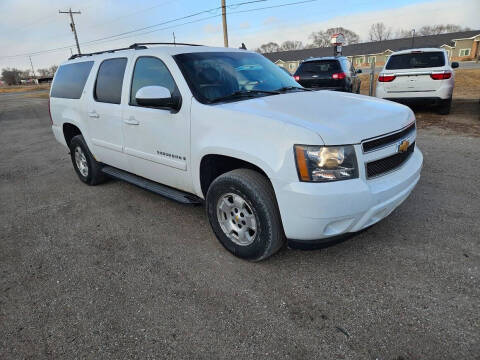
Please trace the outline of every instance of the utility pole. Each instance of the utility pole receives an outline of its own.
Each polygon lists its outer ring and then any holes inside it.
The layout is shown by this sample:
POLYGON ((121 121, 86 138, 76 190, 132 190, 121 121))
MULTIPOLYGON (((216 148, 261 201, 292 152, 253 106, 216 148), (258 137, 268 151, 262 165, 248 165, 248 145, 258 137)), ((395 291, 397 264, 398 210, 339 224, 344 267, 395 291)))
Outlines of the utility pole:
POLYGON ((414 41, 415 33, 415 29, 412 29, 412 43, 411 47, 414 48, 414 41))
POLYGON ((226 11, 226 7, 225 0, 221 0, 222 13, 223 27, 224 43, 224 47, 228 47, 228 32, 227 28, 226 11))
POLYGON ((176 39, 174 31, 172 34, 173 34, 173 43, 176 44, 176 39))
POLYGON ((79 56, 81 53, 78 38, 74 21, 73 14, 81 14, 81 12, 79 11, 73 11, 73 13, 70 7, 69 11, 59 11, 60 14, 69 14, 70 16, 71 21, 70 25, 71 29, 74 34, 75 39, 78 52, 79 56))
POLYGON ((29 58, 31 66, 34 79, 36 78, 36 76, 32 61, 31 56, 29 56, 29 58))

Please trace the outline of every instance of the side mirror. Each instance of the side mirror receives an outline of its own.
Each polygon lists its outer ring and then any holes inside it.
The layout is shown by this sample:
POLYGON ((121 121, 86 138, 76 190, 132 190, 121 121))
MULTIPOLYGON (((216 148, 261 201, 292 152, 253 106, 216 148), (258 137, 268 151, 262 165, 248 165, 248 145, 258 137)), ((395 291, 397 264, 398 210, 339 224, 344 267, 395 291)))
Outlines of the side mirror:
POLYGON ((362 72, 362 70, 360 69, 356 69, 355 73, 356 71, 356 74, 361 74, 362 72))
POLYGON ((452 62, 451 65, 452 68, 458 68, 459 67, 459 63, 457 62, 452 62))
POLYGON ((138 105, 144 106, 164 108, 169 108, 173 109, 178 110, 180 106, 180 97, 174 97, 167 88, 160 86, 146 86, 139 89, 136 94, 135 97, 138 105))

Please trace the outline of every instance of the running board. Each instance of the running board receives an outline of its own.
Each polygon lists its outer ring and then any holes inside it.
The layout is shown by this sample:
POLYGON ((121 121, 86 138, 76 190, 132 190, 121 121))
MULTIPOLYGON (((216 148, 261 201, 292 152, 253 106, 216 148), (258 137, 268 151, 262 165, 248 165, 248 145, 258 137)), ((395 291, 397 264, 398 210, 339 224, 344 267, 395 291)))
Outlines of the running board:
POLYGON ((108 166, 104 166, 101 171, 109 176, 122 180, 157 194, 184 204, 201 204, 203 200, 194 195, 175 189, 166 186, 144 178, 122 170, 108 166))

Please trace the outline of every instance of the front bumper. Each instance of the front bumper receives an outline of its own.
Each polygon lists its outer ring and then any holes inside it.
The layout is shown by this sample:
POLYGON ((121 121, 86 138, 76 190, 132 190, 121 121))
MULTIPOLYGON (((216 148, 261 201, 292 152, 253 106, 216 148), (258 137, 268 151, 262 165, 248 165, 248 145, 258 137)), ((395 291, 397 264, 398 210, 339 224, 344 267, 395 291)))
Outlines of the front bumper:
POLYGON ((387 216, 407 198, 419 180, 423 161, 423 156, 420 149, 416 148, 409 159, 399 168, 392 172, 376 178, 368 180, 361 176, 358 179, 328 183, 315 183, 299 182, 284 184, 272 180, 280 210, 285 234, 288 239, 301 240, 313 240, 324 239, 347 233, 359 231, 374 224, 387 216))

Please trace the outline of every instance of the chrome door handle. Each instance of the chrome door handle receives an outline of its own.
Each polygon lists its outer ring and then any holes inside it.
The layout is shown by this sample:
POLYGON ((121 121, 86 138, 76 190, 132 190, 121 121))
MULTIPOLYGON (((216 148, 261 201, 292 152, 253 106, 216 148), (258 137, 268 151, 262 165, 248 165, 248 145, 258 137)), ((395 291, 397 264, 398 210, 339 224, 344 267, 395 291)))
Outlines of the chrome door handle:
POLYGON ((99 118, 99 114, 95 111, 91 111, 93 112, 89 112, 88 115, 89 117, 94 118, 99 118))
POLYGON ((124 119, 124 121, 126 124, 133 125, 139 125, 139 121, 137 120, 132 116, 132 117, 127 118, 129 119, 124 119))

